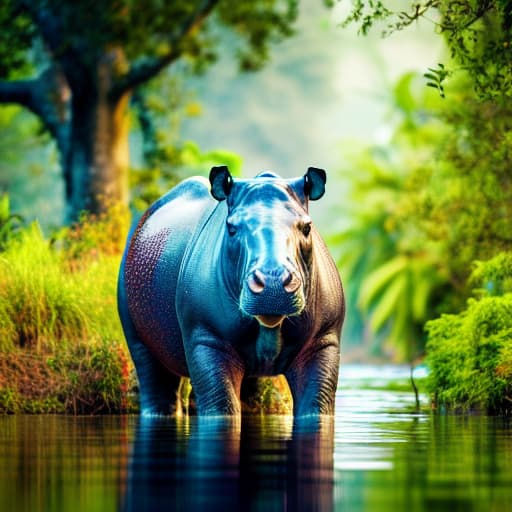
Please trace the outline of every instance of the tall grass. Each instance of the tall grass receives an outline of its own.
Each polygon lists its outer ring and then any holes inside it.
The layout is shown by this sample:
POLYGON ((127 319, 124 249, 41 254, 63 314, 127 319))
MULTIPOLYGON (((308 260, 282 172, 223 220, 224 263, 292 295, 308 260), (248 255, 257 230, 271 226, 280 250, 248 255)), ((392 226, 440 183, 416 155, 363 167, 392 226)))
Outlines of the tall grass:
POLYGON ((84 217, 78 225, 63 230, 51 238, 45 237, 37 223, 29 225, 8 241, 0 255, 0 412, 87 412, 116 411, 128 408, 127 392, 131 386, 129 360, 116 308, 116 286, 123 235, 126 224, 120 210, 113 208, 109 213, 99 218, 84 217))
POLYGON ((64 342, 79 339, 88 339, 92 341, 105 338, 120 339, 122 335, 119 322, 115 313, 116 281, 119 257, 99 255, 76 270, 72 269, 65 250, 57 250, 44 237, 38 225, 33 223, 17 239, 10 243, 6 251, 0 254, 0 350, 4 352, 20 347, 29 347, 38 351, 53 349, 64 342))

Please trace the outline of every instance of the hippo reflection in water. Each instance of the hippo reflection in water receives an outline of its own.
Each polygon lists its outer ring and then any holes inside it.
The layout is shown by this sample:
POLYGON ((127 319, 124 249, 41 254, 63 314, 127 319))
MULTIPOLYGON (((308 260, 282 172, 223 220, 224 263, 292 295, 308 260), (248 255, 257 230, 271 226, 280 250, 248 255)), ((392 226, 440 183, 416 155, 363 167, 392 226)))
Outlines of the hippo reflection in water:
POLYGON ((190 376, 199 415, 236 415, 240 413, 240 391, 243 378, 284 374, 292 393, 295 416, 333 414, 339 363, 340 334, 345 310, 342 287, 336 267, 308 214, 308 202, 324 195, 326 175, 323 170, 310 167, 303 177, 285 180, 267 171, 252 179, 234 179, 226 166, 213 167, 208 180, 196 177, 183 181, 149 208, 129 237, 119 275, 118 304, 122 324, 139 379, 141 410, 144 415, 170 414, 180 407, 177 391, 181 376, 190 376))

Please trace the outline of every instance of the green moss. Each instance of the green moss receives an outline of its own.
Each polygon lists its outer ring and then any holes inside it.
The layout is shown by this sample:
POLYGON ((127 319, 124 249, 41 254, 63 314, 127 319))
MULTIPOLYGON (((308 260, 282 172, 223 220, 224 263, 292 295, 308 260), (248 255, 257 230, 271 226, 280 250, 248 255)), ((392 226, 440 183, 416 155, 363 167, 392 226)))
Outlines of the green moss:
POLYGON ((242 406, 244 414, 273 414, 288 415, 293 413, 293 403, 288 384, 283 375, 275 377, 267 377, 255 379, 249 379, 244 382, 242 390, 242 406))

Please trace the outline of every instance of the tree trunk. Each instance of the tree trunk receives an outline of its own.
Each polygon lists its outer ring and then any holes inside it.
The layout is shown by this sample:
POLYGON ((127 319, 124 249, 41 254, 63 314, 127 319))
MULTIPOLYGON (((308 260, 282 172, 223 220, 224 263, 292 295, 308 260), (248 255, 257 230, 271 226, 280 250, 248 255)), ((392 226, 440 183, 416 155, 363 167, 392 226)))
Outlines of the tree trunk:
POLYGON ((68 209, 67 215, 68 219, 76 219, 82 210, 86 210, 93 213, 102 213, 115 203, 128 204, 128 172, 129 162, 127 110, 128 94, 116 101, 107 101, 96 98, 73 99, 71 136, 69 152, 64 171, 68 209))
MULTIPOLYGON (((167 52, 156 56, 142 55, 132 63, 128 61, 121 46, 99 45, 89 30, 71 34, 66 29, 67 22, 74 13, 75 6, 68 2, 58 8, 50 2, 19 2, 30 15, 49 53, 52 63, 39 77, 30 80, 6 81, 0 80, 0 103, 18 103, 28 108, 39 116, 56 141, 60 154, 65 184, 68 221, 76 220, 84 209, 93 213, 103 213, 112 205, 119 203, 127 207, 129 182, 128 103, 132 91, 152 78, 181 56, 184 51, 180 43, 196 30, 217 5, 218 0, 202 0, 176 30, 170 30, 167 52)), ((76 15, 83 15, 86 4, 81 2, 76 15)), ((97 39, 103 43, 103 35, 97 39)))
POLYGON ((128 133, 129 129, 128 112, 129 92, 113 97, 110 93, 113 76, 113 59, 106 57, 98 64, 96 74, 92 78, 91 83, 81 83, 79 89, 74 88, 71 109, 71 125, 69 151, 64 163, 64 174, 68 209, 67 214, 68 220, 76 220, 81 212, 85 210, 95 214, 104 212, 111 206, 118 203, 128 207, 128 180, 129 158, 128 133))

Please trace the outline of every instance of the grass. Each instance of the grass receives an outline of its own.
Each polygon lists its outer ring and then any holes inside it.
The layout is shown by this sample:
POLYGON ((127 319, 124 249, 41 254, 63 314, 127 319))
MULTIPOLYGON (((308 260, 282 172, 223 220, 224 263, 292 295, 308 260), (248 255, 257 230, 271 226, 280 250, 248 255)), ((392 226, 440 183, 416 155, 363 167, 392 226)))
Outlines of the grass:
POLYGON ((116 285, 123 237, 114 234, 127 231, 121 224, 125 221, 119 209, 112 208, 109 213, 99 218, 85 217, 74 227, 64 229, 49 239, 44 236, 38 224, 34 223, 18 231, 6 242, 0 256, 0 413, 51 413, 58 412, 87 413, 132 411, 134 407, 130 392, 134 384, 133 372, 116 310, 116 285))

